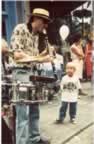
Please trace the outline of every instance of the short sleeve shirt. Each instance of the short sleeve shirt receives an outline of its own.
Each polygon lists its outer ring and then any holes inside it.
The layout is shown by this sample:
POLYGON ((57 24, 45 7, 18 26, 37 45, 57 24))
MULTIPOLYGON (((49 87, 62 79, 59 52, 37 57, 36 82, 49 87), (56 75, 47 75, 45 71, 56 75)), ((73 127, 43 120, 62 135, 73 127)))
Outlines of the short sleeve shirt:
POLYGON ((28 28, 26 24, 18 24, 15 28, 12 35, 11 39, 11 43, 10 45, 12 50, 15 51, 22 51, 29 55, 30 56, 35 56, 39 54, 38 45, 39 35, 37 34, 35 35, 34 33, 30 33, 28 28))

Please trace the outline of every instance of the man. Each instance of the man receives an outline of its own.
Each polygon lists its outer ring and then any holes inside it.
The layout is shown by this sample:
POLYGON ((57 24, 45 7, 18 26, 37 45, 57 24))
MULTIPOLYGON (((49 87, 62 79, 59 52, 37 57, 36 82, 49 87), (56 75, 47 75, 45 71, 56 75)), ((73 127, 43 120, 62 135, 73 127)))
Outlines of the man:
MULTIPOLYGON (((46 48, 44 35, 43 34, 43 30, 46 29, 50 20, 49 16, 49 12, 47 10, 39 8, 35 8, 37 9, 34 9, 27 24, 18 24, 15 28, 12 35, 11 40, 11 48, 13 51, 14 55, 14 59, 16 63, 17 67, 19 66, 18 61, 28 61, 32 59, 38 61, 42 62, 51 60, 49 56, 47 53, 48 50, 45 50, 42 54, 41 52, 46 48), (40 55, 38 54, 41 53, 40 55)), ((39 104, 31 104, 29 107, 29 113, 28 111, 28 107, 24 105, 16 105, 16 144, 47 144, 51 143, 49 141, 42 138, 41 139, 39 128, 39 104), (29 134, 28 134, 27 130, 29 124, 29 134), (29 117, 29 122, 28 120, 29 117)), ((21 73, 20 77, 18 77, 18 81, 19 80, 27 82, 29 81, 29 77, 28 79, 30 73, 29 73, 28 69, 24 69, 24 72, 21 73), (24 75, 25 73, 26 71, 26 75, 24 75)), ((26 64, 25 63, 25 67, 27 67, 30 65, 26 64)), ((20 70, 16 70, 17 73, 20 70)), ((29 71, 31 69, 30 67, 29 71)), ((22 64, 21 65, 22 67, 22 64)))

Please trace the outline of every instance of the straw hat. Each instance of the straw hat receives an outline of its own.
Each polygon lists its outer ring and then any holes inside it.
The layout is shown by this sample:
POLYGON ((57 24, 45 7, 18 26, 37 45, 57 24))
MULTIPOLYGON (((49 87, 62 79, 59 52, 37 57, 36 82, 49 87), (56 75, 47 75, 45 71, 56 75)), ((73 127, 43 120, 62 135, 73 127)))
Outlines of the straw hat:
POLYGON ((35 8, 32 13, 31 16, 36 16, 44 19, 48 21, 50 21, 50 15, 48 11, 44 9, 40 8, 35 8))

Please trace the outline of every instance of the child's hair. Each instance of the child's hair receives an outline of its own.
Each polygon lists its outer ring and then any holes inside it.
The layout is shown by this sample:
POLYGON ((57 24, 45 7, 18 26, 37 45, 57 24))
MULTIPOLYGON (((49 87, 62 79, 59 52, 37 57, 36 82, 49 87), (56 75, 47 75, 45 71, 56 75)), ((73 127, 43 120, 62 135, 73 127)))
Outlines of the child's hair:
POLYGON ((76 70, 76 67, 74 63, 72 62, 68 62, 66 66, 66 70, 68 67, 74 68, 72 69, 76 70))

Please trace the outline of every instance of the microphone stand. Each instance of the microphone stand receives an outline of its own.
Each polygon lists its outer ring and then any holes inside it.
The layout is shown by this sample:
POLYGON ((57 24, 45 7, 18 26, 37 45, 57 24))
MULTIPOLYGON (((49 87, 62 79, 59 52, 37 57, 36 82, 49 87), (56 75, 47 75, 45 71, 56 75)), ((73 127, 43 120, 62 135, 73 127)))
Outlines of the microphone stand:
MULTIPOLYGON (((47 51, 48 52, 50 56, 56 57, 56 53, 55 52, 51 53, 49 49, 48 43, 48 39, 47 34, 45 38, 45 39, 47 51)), ((57 81, 58 77, 56 73, 56 68, 54 62, 51 62, 52 67, 54 76, 57 81)))

